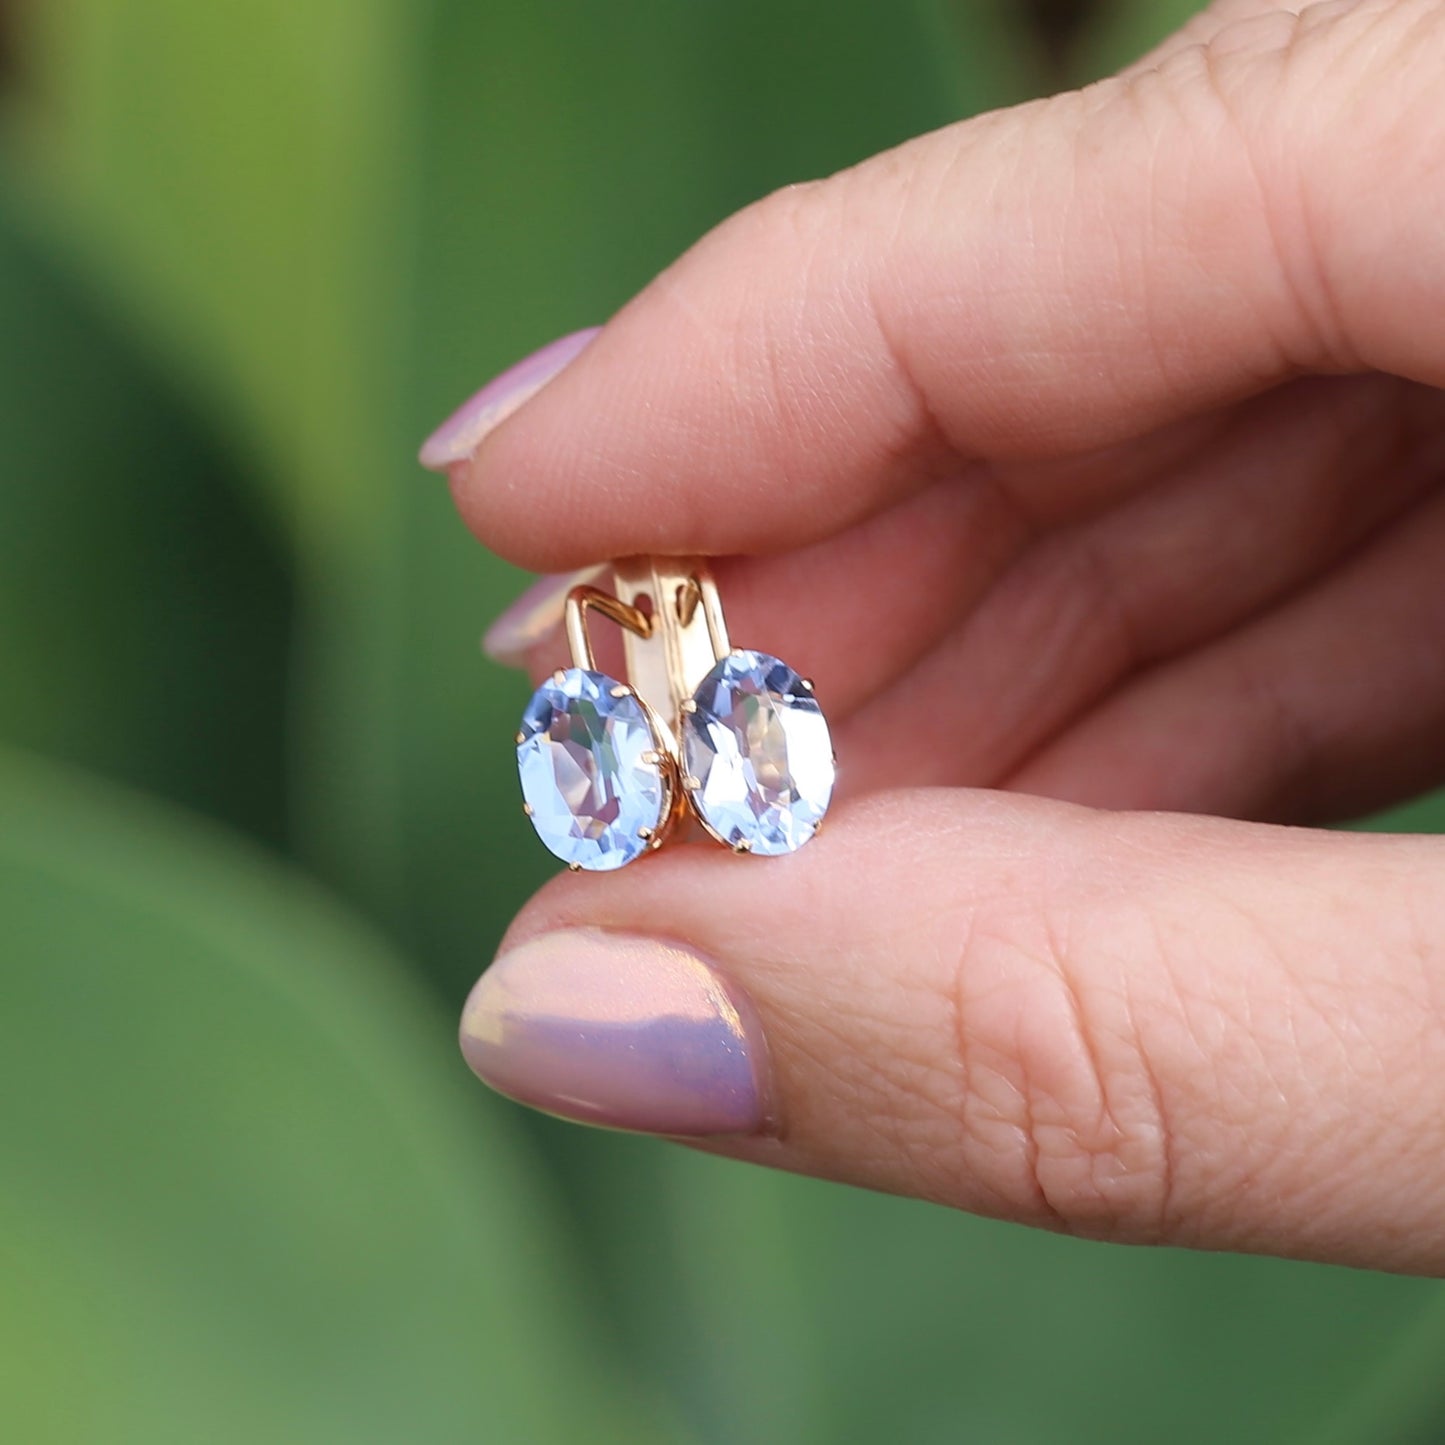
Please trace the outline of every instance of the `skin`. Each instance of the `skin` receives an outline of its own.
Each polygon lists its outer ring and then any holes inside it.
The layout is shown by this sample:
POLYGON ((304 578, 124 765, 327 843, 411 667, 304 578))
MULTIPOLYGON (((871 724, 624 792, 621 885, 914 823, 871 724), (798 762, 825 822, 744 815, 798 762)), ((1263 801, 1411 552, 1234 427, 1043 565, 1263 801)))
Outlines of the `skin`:
POLYGON ((1334 0, 1319 4, 1219 3, 1126 73, 1090 88, 946 128, 822 181, 780 191, 723 223, 624 308, 582 355, 451 472, 457 506, 479 538, 512 561, 547 571, 646 551, 715 554, 734 638, 784 656, 818 679, 845 768, 825 833, 784 866, 742 866, 716 848, 682 846, 614 876, 564 876, 542 890, 515 923, 508 946, 565 927, 599 928, 680 941, 715 963, 752 998, 769 1042, 778 1121, 771 1135, 709 1141, 711 1151, 1096 1237, 1278 1253, 1406 1271, 1445 1273, 1445 842, 1312 831, 1445 780, 1445 6, 1436 0, 1334 0), (897 745, 903 710, 928 719, 921 739, 897 745))

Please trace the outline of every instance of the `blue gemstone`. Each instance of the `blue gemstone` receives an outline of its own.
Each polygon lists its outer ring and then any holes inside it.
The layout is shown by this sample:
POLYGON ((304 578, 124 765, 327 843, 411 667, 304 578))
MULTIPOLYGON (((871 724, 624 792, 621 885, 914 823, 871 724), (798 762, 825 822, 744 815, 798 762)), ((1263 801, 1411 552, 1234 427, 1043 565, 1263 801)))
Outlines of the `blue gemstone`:
POLYGON ((660 828, 668 802, 668 785, 656 757, 662 748, 642 703, 630 692, 614 695, 620 684, 596 671, 572 668, 550 678, 535 692, 523 716, 517 755, 522 791, 538 836, 556 857, 587 870, 610 871, 626 864, 648 849, 648 836, 660 828))
POLYGON ((797 850, 813 836, 831 801, 836 770, 827 722, 809 686, 785 662, 762 652, 739 650, 718 661, 694 692, 695 710, 683 713, 683 759, 693 806, 711 830, 727 844, 761 855, 777 855, 797 850))

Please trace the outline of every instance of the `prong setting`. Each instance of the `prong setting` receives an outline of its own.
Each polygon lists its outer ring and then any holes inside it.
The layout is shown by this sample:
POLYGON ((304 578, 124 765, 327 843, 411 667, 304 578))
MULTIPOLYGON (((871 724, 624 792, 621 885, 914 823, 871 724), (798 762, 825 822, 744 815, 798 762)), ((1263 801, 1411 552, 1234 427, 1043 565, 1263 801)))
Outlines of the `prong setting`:
POLYGON ((592 669, 564 669, 537 690, 524 714, 517 751, 525 812, 546 847, 574 871, 612 871, 643 855, 669 824, 675 812, 675 769, 665 766, 667 732, 643 699, 630 687, 592 669))
POLYGON ((709 834, 737 852, 770 857, 793 852, 811 840, 831 801, 836 764, 827 724, 809 681, 772 655, 736 648, 717 663, 695 689, 680 723, 685 786, 694 811, 709 834))
POLYGON ((564 619, 574 666, 555 670, 534 696, 515 739, 526 814, 546 846, 573 871, 610 871, 660 847, 689 810, 708 834, 738 855, 771 856, 794 851, 816 835, 831 799, 837 761, 811 680, 768 654, 731 647, 715 584, 702 558, 625 558, 611 565, 615 595, 588 584, 568 593, 564 619), (587 627, 588 612, 621 625, 626 658, 625 682, 597 671, 587 627), (668 722, 656 714, 647 699, 656 699, 668 722))

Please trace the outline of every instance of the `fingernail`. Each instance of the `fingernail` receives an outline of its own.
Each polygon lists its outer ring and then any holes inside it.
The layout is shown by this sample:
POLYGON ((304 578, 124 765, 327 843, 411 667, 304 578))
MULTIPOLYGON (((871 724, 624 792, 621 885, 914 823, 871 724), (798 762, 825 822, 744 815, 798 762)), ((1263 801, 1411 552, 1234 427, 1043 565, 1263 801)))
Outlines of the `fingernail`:
POLYGON ((576 1122, 673 1137, 755 1133, 766 1125, 766 1052, 757 1018, 745 996, 699 958, 677 945, 593 929, 573 929, 546 935, 501 955, 475 986, 464 1009, 459 1040, 467 1063, 486 1084, 515 1100, 576 1122))
POLYGON ((546 385, 591 342, 601 328, 589 328, 563 337, 538 350, 496 377, 456 410, 425 442, 418 457, 423 467, 443 473, 451 466, 473 456, 485 436, 546 385))
POLYGON ((482 650, 491 659, 506 666, 525 667, 532 649, 562 624, 566 597, 573 587, 595 582, 606 569, 606 564, 598 564, 570 573, 545 575, 538 578, 489 625, 482 641, 482 650))

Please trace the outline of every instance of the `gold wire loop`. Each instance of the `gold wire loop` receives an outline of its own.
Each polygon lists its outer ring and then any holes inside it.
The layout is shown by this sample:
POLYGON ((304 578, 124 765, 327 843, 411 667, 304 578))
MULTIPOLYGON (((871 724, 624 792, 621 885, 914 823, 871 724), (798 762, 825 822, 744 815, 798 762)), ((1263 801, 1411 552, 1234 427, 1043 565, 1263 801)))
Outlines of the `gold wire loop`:
POLYGON ((728 654, 730 646, 720 599, 713 577, 702 558, 632 557, 613 563, 615 595, 589 585, 574 586, 566 598, 564 622, 573 665, 595 671, 595 656, 588 630, 588 613, 597 611, 623 628, 628 686, 656 707, 674 728, 684 706, 713 664, 728 654))
POLYGON ((714 662, 719 661, 731 651, 730 644, 717 588, 709 570, 701 567, 695 580, 700 593, 705 622, 714 656, 714 662))
POLYGON ((651 619, 638 608, 622 601, 617 597, 589 585, 580 585, 572 589, 566 598, 564 618, 567 638, 574 665, 589 670, 596 670, 595 657, 587 627, 587 612, 594 609, 641 639, 649 639, 654 631, 651 619))

